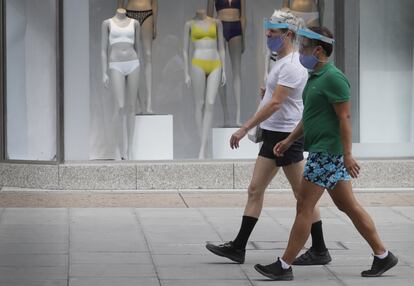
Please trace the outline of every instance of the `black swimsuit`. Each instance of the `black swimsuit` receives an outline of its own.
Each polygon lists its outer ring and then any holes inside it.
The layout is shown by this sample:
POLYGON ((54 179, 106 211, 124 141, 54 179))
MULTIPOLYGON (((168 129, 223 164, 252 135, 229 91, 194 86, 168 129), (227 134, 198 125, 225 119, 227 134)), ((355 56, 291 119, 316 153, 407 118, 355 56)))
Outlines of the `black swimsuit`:
POLYGON ((142 25, 145 21, 147 19, 154 14, 152 10, 139 11, 131 10, 127 10, 127 16, 134 19, 139 21, 140 25, 142 26, 142 25))
MULTIPOLYGON (((239 21, 234 21, 230 22, 226 21, 222 21, 223 27, 223 34, 227 42, 228 41, 234 37, 242 35, 242 31, 241 22, 239 21)), ((217 11, 221 11, 220 10, 232 8, 233 9, 237 9, 241 10, 241 0, 232 0, 231 3, 227 0, 216 0, 215 5, 217 11)))

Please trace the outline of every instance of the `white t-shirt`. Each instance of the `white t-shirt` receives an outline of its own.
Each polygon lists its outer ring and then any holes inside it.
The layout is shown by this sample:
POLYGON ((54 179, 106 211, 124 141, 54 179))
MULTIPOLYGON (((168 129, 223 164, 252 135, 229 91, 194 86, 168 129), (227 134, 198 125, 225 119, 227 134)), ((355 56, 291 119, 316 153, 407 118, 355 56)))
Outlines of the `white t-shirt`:
POLYGON ((261 123, 260 127, 267 130, 283 132, 292 132, 301 119, 302 117, 303 108, 302 93, 308 78, 308 72, 306 68, 302 66, 299 60, 299 54, 295 52, 277 60, 274 64, 267 78, 266 85, 266 92, 260 104, 260 109, 272 100, 272 95, 277 85, 293 88, 290 94, 281 105, 280 109, 273 114, 266 120, 261 123))

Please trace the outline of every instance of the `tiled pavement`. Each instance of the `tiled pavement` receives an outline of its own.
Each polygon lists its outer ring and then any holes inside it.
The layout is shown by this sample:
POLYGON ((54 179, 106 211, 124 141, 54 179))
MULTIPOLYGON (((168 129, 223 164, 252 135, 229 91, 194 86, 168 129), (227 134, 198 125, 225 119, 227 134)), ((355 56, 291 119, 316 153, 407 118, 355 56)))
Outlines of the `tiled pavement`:
POLYGON ((361 278, 359 272, 369 267, 372 259, 369 248, 343 214, 331 207, 322 207, 322 213, 325 236, 333 258, 332 263, 326 266, 294 267, 295 280, 290 282, 270 282, 252 268, 255 263, 270 263, 281 254, 287 240, 295 209, 291 207, 265 208, 252 236, 244 265, 235 264, 209 253, 204 247, 206 241, 224 241, 233 239, 239 227, 243 208, 28 208, 0 208, 0 286, 11 286, 68 286, 138 286, 163 285, 167 286, 260 285, 365 285, 411 285, 414 274, 414 206, 396 207, 382 206, 366 208, 374 219, 385 243, 400 259, 399 265, 390 271, 382 278, 361 278))

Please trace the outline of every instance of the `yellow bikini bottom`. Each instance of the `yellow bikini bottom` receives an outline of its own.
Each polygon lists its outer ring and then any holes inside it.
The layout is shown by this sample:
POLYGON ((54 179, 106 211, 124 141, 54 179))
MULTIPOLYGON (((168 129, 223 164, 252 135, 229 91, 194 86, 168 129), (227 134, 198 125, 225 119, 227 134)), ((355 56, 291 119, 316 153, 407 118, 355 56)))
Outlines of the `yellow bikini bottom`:
POLYGON ((219 59, 215 60, 209 60, 197 59, 195 58, 191 60, 193 65, 198 67, 204 71, 206 75, 208 75, 216 69, 221 67, 221 62, 219 59))

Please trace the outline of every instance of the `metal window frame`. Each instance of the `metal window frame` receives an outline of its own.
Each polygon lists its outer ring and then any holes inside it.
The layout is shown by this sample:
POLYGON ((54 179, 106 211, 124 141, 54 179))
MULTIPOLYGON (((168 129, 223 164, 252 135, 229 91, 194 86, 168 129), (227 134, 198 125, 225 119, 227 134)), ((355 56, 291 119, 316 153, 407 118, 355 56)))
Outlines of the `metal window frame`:
POLYGON ((335 0, 334 5, 335 41, 335 65, 339 68, 346 74, 353 83, 352 106, 352 120, 353 140, 354 144, 360 142, 360 89, 359 85, 360 77, 360 41, 359 37, 360 33, 360 25, 359 0, 335 0), (355 57, 346 50, 348 45, 347 40, 350 42, 356 41, 357 56, 355 57), (348 69, 353 66, 357 67, 356 71, 348 69))
POLYGON ((49 164, 56 165, 64 162, 64 71, 63 66, 64 62, 63 39, 63 0, 55 0, 55 33, 56 43, 55 47, 56 55, 56 155, 55 160, 17 160, 7 158, 7 86, 6 73, 7 69, 6 65, 7 53, 5 36, 6 26, 6 17, 5 0, 0 0, 0 21, 1 25, 0 32, 0 57, 2 64, 0 67, 0 162, 7 163, 30 164, 49 164))
POLYGON ((3 51, 5 46, 3 38, 4 38, 5 23, 4 16, 4 1, 2 0, 0 2, 0 63, 1 61, 0 68, 0 160, 4 160, 5 156, 5 148, 4 150, 5 143, 5 139, 4 137, 5 133, 4 129, 5 123, 4 118, 5 120, 4 113, 4 102, 5 78, 4 74, 5 66, 5 59, 3 51))

